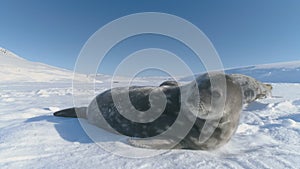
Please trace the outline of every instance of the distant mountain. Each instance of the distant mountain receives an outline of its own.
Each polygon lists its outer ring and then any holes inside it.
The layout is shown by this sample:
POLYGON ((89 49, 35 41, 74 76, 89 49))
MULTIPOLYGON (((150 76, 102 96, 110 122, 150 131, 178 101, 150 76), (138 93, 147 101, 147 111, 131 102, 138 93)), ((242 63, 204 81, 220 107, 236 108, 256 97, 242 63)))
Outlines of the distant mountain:
MULTIPOLYGON (((262 82, 279 83, 300 83, 300 61, 295 61, 293 62, 286 62, 280 63, 266 64, 253 66, 249 66, 237 68, 227 69, 223 71, 228 74, 242 74, 250 76, 255 78, 262 82)), ((182 80, 180 81, 189 81, 193 79, 193 77, 185 77, 180 79, 182 80)), ((200 74, 194 75, 197 76, 203 73, 198 73, 200 74)))
MULTIPOLYGON (((12 52, 7 50, 3 48, 0 48, 0 83, 11 82, 71 82, 73 77, 73 72, 68 70, 63 69, 47 65, 42 63, 32 62, 24 59, 18 56, 12 52)), ((86 78, 84 77, 86 76, 82 75, 82 79, 86 78)))
POLYGON ((264 82, 283 83, 300 83, 300 61, 296 61, 294 62, 276 63, 272 64, 268 64, 238 68, 230 69, 224 71, 229 74, 235 73, 244 74, 250 76, 251 76, 259 80, 264 82))
MULTIPOLYGON (((73 76, 73 72, 68 70, 55 67, 41 63, 33 62, 26 60, 7 50, 3 48, 0 48, 0 83, 7 82, 72 82, 73 76)), ((229 69, 225 70, 226 73, 231 74, 235 73, 244 74, 255 78, 259 80, 264 82, 285 83, 300 83, 300 61, 296 61, 294 62, 280 63, 251 66, 229 69)), ((76 74, 76 81, 89 82, 94 82, 93 79, 96 79, 96 82, 110 81, 112 76, 99 74, 95 75, 84 75, 76 74)), ((130 81, 130 79, 122 77, 115 77, 114 83, 130 81)), ((188 81, 192 79, 191 77, 181 78, 181 81, 188 81)), ((144 78, 139 78, 135 80, 142 82, 144 78)), ((168 79, 164 77, 160 77, 161 81, 168 79)), ((145 82, 151 80, 150 76, 145 82)), ((157 76, 153 82, 157 81, 158 77, 157 76)))

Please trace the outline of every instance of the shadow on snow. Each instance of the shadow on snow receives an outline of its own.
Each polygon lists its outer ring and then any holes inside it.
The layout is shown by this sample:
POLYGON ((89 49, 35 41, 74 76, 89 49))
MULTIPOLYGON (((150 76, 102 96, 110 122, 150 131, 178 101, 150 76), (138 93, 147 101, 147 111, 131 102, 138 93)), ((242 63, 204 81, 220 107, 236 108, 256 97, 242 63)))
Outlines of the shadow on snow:
POLYGON ((31 118, 26 121, 28 123, 34 122, 45 121, 52 123, 54 123, 54 126, 55 128, 62 138, 68 141, 73 142, 87 143, 91 143, 93 142, 86 133, 82 127, 78 119, 74 118, 70 118, 56 117, 52 115, 41 115, 43 116, 39 116, 31 118))

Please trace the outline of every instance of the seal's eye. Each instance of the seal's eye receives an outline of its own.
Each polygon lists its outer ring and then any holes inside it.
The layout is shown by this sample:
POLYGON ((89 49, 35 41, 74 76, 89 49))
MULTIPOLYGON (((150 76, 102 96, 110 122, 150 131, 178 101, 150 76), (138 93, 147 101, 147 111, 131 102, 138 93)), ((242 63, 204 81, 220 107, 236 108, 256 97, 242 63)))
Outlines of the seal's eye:
POLYGON ((221 96, 220 92, 216 91, 212 91, 212 93, 211 94, 213 98, 220 98, 221 96))

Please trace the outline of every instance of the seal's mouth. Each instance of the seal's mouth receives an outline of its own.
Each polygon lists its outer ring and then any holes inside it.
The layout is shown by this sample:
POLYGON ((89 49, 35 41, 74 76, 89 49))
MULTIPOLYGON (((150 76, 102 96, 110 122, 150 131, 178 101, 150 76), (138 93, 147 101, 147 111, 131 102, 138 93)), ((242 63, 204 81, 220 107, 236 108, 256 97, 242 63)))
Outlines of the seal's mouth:
POLYGON ((196 108, 197 110, 196 115, 194 111, 193 113, 196 117, 197 115, 197 118, 205 119, 206 120, 210 119, 210 120, 214 119, 218 119, 222 117, 224 112, 222 110, 218 110, 218 108, 214 107, 213 104, 212 104, 208 106, 207 106, 202 102, 200 101, 198 104, 197 108, 196 108))
POLYGON ((204 119, 208 117, 206 116, 208 116, 210 111, 205 108, 204 104, 200 101, 198 104, 198 113, 197 117, 204 119))

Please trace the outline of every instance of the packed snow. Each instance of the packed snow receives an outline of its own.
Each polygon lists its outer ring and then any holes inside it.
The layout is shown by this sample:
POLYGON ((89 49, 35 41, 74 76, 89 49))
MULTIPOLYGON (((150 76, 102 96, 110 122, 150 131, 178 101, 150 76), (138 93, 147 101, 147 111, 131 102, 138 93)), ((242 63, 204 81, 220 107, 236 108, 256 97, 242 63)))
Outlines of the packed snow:
MULTIPOLYGON (((107 151, 91 140, 82 128, 81 124, 94 129, 103 139, 102 145, 125 151, 129 154, 139 151, 147 154, 150 150, 131 147, 124 142, 125 137, 112 134, 89 124, 83 119, 80 124, 79 119, 55 117, 52 113, 63 108, 73 107, 73 91, 81 95, 80 105, 87 105, 92 98, 94 91, 73 89, 70 80, 70 72, 45 65, 39 70, 31 64, 42 64, 30 62, 16 56, 2 52, 0 56, 0 63, 2 67, 0 74, 1 79, 0 88, 0 168, 111 168, 204 168, 300 168, 300 83, 278 83, 272 81, 273 89, 272 97, 256 101, 244 107, 241 118, 239 127, 236 133, 229 143, 219 149, 213 151, 171 150, 158 155, 146 158, 132 158, 120 156, 107 151), (32 70, 31 79, 27 79, 23 76, 32 70), (42 77, 36 75, 42 73, 42 77), (3 69, 8 64, 8 68, 3 69)), ((106 90, 111 86, 109 76, 97 75, 98 79, 95 90, 96 94, 106 90)), ((157 85, 166 79, 161 78, 139 78, 134 81, 134 85, 157 85)), ((126 79, 121 79, 115 83, 121 86, 127 84, 126 79)), ((292 82, 299 76, 289 77, 292 82)), ((270 66, 263 69, 279 69, 270 66)), ((298 66, 294 66, 292 70, 297 72, 298 66)))

